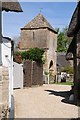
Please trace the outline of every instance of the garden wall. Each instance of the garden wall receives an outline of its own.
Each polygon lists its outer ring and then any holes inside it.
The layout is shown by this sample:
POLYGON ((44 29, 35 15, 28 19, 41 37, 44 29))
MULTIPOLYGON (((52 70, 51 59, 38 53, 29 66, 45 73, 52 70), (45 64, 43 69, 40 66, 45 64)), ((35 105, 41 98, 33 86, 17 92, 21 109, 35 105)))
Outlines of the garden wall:
POLYGON ((26 87, 31 87, 33 85, 43 85, 43 65, 39 65, 34 61, 30 61, 28 60, 24 62, 23 67, 24 76, 23 79, 23 86, 26 87))

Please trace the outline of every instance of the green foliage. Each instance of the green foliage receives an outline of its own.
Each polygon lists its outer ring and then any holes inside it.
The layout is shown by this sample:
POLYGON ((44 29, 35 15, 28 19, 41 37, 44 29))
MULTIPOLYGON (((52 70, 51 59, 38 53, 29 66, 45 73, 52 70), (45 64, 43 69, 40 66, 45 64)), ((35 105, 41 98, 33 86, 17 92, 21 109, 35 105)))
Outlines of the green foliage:
POLYGON ((17 51, 15 53, 14 51, 14 56, 22 55, 21 54, 21 52, 17 51))
POLYGON ((46 71, 45 72, 44 70, 44 74, 47 75, 50 73, 46 71))
POLYGON ((21 55, 21 52, 17 51, 15 51, 13 57, 14 62, 16 57, 17 56, 21 55))
POLYGON ((32 61, 36 61, 38 63, 43 63, 43 60, 42 60, 44 52, 44 49, 36 48, 30 48, 29 50, 21 53, 22 59, 26 60, 27 59, 31 60, 32 61))
POLYGON ((22 61, 21 52, 17 51, 15 51, 13 57, 13 61, 14 61, 20 64, 21 62, 22 64, 22 61))
POLYGON ((69 74, 73 74, 73 67, 67 66, 61 69, 63 70, 60 71, 65 72, 69 74))
POLYGON ((74 82, 68 81, 66 82, 61 82, 55 83, 53 84, 64 85, 71 85, 72 87, 73 83, 74 82))
POLYGON ((58 28, 58 34, 57 45, 57 51, 60 52, 66 52, 71 41, 71 38, 68 38, 67 35, 67 27, 66 27, 64 28, 63 28, 62 32, 61 30, 60 32, 58 28))
POLYGON ((29 52, 23 51, 25 52, 21 52, 22 59, 25 60, 27 59, 28 53, 29 52))

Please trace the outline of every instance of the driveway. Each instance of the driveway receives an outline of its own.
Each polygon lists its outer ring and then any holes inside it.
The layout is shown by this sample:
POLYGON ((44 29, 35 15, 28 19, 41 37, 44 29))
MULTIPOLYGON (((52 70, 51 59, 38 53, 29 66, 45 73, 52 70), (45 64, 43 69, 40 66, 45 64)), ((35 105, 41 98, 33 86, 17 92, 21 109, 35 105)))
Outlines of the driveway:
POLYGON ((68 98, 69 92, 67 91, 69 91, 71 87, 67 85, 57 85, 53 84, 55 85, 46 85, 29 88, 22 89, 18 89, 14 90, 15 107, 15 118, 77 118, 78 116, 78 107, 75 105, 70 104, 65 102, 65 98, 68 98))

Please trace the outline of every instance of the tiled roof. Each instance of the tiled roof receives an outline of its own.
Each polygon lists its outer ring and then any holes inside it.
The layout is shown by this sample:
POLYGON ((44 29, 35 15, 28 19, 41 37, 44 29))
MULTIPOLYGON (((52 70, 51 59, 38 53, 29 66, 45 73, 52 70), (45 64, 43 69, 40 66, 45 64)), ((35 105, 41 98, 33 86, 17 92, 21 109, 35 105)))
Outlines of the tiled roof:
POLYGON ((73 65, 70 63, 70 61, 67 61, 66 58, 66 53, 62 52, 57 52, 57 65, 60 67, 64 67, 73 65))
POLYGON ((6 0, 3 0, 2 5, 2 12, 4 10, 8 12, 8 11, 21 12, 22 12, 21 6, 20 5, 18 1, 19 0, 7 0, 7 3, 6 0))
POLYGON ((77 33, 80 28, 80 2, 78 2, 78 4, 72 16, 69 26, 67 34, 70 38, 71 37, 75 36, 76 33, 77 35, 77 33))
POLYGON ((20 29, 33 29, 44 28, 48 28, 55 32, 56 33, 57 33, 55 29, 54 31, 54 29, 45 18, 42 14, 38 14, 35 18, 22 28, 20 29))

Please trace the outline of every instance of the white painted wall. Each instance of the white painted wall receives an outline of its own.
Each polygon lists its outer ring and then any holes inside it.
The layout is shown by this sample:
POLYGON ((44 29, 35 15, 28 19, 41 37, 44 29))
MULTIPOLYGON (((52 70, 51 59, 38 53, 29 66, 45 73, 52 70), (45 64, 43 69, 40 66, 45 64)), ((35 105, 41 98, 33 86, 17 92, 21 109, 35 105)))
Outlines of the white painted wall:
POLYGON ((4 42, 3 40, 2 47, 2 65, 8 67, 11 60, 11 42, 10 41, 4 42))
POLYGON ((13 55, 11 55, 11 40, 10 40, 6 38, 2 38, 3 43, 2 44, 1 49, 2 47, 2 64, 3 66, 8 67, 9 77, 9 106, 10 110, 14 109, 12 108, 11 99, 12 99, 11 97, 13 94, 13 55))

